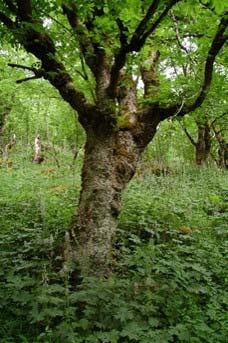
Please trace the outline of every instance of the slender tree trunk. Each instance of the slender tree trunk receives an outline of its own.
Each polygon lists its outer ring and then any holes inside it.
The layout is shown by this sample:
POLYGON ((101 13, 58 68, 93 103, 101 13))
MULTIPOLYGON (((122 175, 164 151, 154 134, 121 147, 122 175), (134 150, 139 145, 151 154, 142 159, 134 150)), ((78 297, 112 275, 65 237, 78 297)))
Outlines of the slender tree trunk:
POLYGON ((221 132, 222 131, 217 131, 214 127, 214 130, 218 144, 219 144, 218 153, 218 165, 220 168, 224 168, 228 169, 228 143, 226 143, 226 142, 221 132))
POLYGON ((0 112, 0 151, 3 151, 3 137, 4 129, 7 117, 9 115, 11 108, 7 108, 2 112, 0 112))
POLYGON ((206 164, 210 153, 211 145, 210 126, 206 123, 197 123, 198 131, 198 139, 195 145, 196 163, 198 166, 202 166, 206 164))
POLYGON ((73 223, 73 233, 76 246, 74 249, 76 261, 78 262, 83 275, 91 274, 98 275, 104 275, 108 273, 112 254, 112 245, 117 225, 117 221, 121 206, 121 194, 135 172, 140 153, 135 143, 131 133, 128 131, 122 131, 114 132, 109 135, 98 136, 91 129, 87 134, 87 141, 85 147, 85 155, 82 176, 82 186, 78 211, 73 223))
POLYGON ((205 122, 200 122, 196 121, 197 126, 198 130, 198 137, 196 142, 193 137, 191 135, 186 128, 183 127, 185 133, 188 138, 194 147, 195 149, 195 161, 198 166, 202 166, 206 164, 207 163, 211 148, 211 140, 210 127, 207 122, 205 119, 205 122))

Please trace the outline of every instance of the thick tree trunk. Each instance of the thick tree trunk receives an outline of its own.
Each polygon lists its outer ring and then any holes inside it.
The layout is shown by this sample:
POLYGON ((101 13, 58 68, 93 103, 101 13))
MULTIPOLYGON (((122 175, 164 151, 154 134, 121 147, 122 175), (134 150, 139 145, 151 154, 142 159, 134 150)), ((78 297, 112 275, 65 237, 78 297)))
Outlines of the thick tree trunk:
POLYGON ((76 247, 74 247, 74 256, 79 264, 80 269, 83 275, 94 274, 104 275, 108 273, 112 254, 112 243, 114 238, 117 225, 117 221, 121 206, 121 193, 134 174, 140 155, 140 153, 130 131, 118 131, 102 137, 95 134, 91 129, 87 134, 87 141, 85 147, 85 153, 84 164, 82 174, 82 187, 78 211, 73 224, 73 234, 76 247))
POLYGON ((210 153, 211 145, 210 126, 206 123, 197 123, 198 131, 198 139, 196 144, 195 145, 196 163, 198 166, 202 166, 206 164, 210 153))

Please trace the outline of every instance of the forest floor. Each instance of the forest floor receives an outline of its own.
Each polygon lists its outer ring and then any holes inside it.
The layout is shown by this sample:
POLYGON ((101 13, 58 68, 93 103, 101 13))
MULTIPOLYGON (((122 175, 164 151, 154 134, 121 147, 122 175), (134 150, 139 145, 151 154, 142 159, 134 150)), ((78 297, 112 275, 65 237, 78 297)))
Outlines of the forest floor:
POLYGON ((69 164, 59 168, 53 164, 37 165, 23 161, 8 168, 0 168, 0 308, 2 315, 0 321, 0 343, 25 342, 119 343, 138 342, 145 343, 188 342, 192 343, 203 342, 216 343, 227 342, 228 332, 228 320, 226 308, 228 304, 227 285, 228 278, 226 261, 227 257, 228 187, 227 172, 211 168, 198 169, 190 168, 174 171, 167 175, 156 176, 149 171, 133 178, 123 196, 123 211, 121 215, 115 245, 115 260, 113 273, 108 280, 85 279, 79 290, 71 287, 70 275, 61 268, 61 259, 59 247, 63 241, 65 232, 75 211, 80 190, 80 164, 72 169, 69 164))

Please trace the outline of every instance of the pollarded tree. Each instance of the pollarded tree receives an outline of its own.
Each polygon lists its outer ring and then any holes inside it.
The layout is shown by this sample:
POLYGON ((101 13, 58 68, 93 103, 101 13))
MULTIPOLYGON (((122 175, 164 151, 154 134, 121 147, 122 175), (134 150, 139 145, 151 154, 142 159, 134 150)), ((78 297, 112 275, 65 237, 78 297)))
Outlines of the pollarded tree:
MULTIPOLYGON (((78 118, 86 133, 86 139, 84 163, 82 174, 82 186, 78 209, 71 232, 73 254, 79 264, 83 274, 104 274, 108 269, 114 237, 121 205, 121 193, 133 176, 142 153, 155 134, 158 124, 167 118, 174 116, 182 116, 193 111, 202 104, 208 92, 212 79, 214 60, 226 42, 227 13, 222 14, 224 1, 203 1, 181 0, 117 0, 111 1, 91 0, 87 1, 6 0, 1 0, 0 20, 8 33, 29 53, 33 54, 40 62, 40 68, 17 66, 34 72, 34 78, 42 77, 51 83, 78 114, 78 118), (139 101, 136 74, 143 59, 149 63, 151 52, 154 56, 158 39, 162 41, 172 28, 169 15, 170 9, 184 23, 185 31, 190 39, 198 34, 198 23, 209 29, 211 35, 203 40, 205 64, 201 86, 196 84, 198 95, 190 102, 176 101, 171 104, 169 95, 166 102, 160 103, 156 97, 156 92, 152 92, 156 74, 149 78, 150 66, 144 67, 145 97, 144 101, 139 101), (67 69, 72 70, 74 65, 72 61, 75 54, 76 60, 80 56, 86 70, 94 77, 94 101, 88 101, 84 93, 76 87, 71 73, 67 69), (60 23, 66 29, 52 30, 51 22, 60 23), (61 47, 65 47, 65 62, 59 59, 61 47), (194 8, 196 18, 189 19, 188 11, 194 8), (219 9, 220 15, 212 12, 219 9), (69 29, 72 34, 69 40, 69 29), (53 19, 47 21, 48 16, 53 19), (213 3, 212 9, 208 6, 213 3)), ((154 65, 150 70, 155 74, 154 65)))

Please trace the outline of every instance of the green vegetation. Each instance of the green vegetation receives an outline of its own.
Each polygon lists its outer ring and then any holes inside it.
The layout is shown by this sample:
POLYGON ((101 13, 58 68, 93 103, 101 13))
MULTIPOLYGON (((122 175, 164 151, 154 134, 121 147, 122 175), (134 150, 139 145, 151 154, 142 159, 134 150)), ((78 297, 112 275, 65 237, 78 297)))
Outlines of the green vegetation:
POLYGON ((228 281, 227 263, 228 183, 227 74, 228 0, 0 0, 0 295, 0 343, 228 343, 228 281))
POLYGON ((146 176, 139 176, 133 180, 125 192, 123 201, 124 207, 120 220, 115 245, 113 271, 108 279, 85 278, 81 284, 75 288, 72 284, 71 275, 64 269, 61 252, 65 229, 69 225, 80 190, 80 180, 78 171, 68 167, 58 168, 49 164, 39 166, 29 163, 22 168, 9 169, 5 168, 0 169, 1 184, 0 199, 1 212, 0 257, 0 305, 1 309, 0 328, 1 342, 33 343, 38 342, 106 343, 132 342, 153 343, 170 342, 196 342, 222 343, 227 341, 227 308, 228 302, 226 261, 227 257, 227 185, 226 173, 216 169, 197 169, 177 170, 168 176, 156 176, 150 173, 146 176))

